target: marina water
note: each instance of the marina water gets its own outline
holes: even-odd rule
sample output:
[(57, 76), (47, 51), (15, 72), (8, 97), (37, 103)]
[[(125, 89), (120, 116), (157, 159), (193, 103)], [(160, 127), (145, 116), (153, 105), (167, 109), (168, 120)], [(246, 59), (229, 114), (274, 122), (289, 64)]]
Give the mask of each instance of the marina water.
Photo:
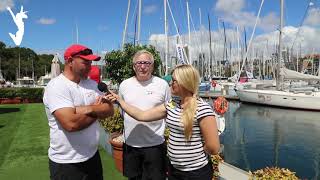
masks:
[(225, 114), (226, 124), (226, 130), (220, 137), (222, 145), (224, 143), (224, 158), (226, 162), (247, 171), (252, 171), (266, 167), (276, 166), (290, 169), (295, 172), (298, 177), (304, 179), (320, 179), (320, 112), (306, 111), (278, 108), (248, 104), (233, 101), (229, 101), (229, 111)]

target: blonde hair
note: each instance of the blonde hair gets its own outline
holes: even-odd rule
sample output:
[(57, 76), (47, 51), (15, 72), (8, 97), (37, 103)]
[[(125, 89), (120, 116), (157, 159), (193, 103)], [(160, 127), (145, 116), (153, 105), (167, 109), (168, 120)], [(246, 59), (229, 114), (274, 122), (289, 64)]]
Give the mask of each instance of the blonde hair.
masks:
[(154, 57), (152, 53), (148, 51), (143, 49), (144, 50), (140, 50), (135, 53), (133, 57), (133, 62), (135, 62), (138, 57), (143, 54), (147, 54), (152, 62), (153, 64), (154, 62)]
[(196, 115), (197, 105), (198, 90), (199, 84), (199, 80), (200, 78), (198, 70), (196, 69), (191, 65), (181, 65), (176, 67), (173, 71), (173, 75), (176, 79), (179, 85), (183, 86), (184, 88), (193, 94), (193, 96), (186, 107), (184, 108), (182, 113), (181, 120), (184, 126), (184, 130), (185, 138), (190, 141), (192, 134), (192, 130), (194, 119), (195, 113)]

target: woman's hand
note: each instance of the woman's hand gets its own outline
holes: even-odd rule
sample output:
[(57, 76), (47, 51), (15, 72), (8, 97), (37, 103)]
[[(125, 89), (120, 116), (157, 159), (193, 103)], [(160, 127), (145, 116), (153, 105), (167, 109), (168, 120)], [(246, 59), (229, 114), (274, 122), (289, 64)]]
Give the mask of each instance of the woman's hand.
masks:
[(108, 91), (111, 93), (106, 94), (104, 97), (105, 99), (113, 103), (118, 102), (120, 99), (119, 95), (118, 95), (111, 91)]

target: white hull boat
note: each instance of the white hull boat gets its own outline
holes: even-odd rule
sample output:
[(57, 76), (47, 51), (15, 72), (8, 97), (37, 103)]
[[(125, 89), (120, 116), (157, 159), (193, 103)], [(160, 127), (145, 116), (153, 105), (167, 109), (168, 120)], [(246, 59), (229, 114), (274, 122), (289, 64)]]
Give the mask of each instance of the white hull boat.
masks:
[(239, 101), (259, 104), (275, 106), (289, 108), (303, 109), (310, 110), (320, 110), (320, 92), (316, 91), (306, 91), (304, 92), (288, 91), (268, 90), (254, 89), (243, 89), (239, 90), (236, 90), (236, 92), (240, 100)]

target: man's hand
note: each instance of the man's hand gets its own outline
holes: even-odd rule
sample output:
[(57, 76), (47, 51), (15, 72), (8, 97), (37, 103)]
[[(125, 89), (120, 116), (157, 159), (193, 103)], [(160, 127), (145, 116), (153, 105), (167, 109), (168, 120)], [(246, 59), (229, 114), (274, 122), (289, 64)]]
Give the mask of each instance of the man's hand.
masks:
[(104, 98), (104, 96), (101, 96), (97, 97), (95, 102), (93, 104), (84, 106), (79, 106), (75, 108), (76, 110), (76, 114), (83, 114), (89, 116), (93, 118), (104, 118), (108, 116), (112, 116), (114, 111), (112, 103), (107, 99)]
[[(93, 109), (89, 106), (79, 106), (77, 107), (76, 108), (76, 113), (79, 114), (83, 114), (90, 115), (92, 113)], [(109, 102), (102, 96), (98, 96), (96, 99), (96, 101), (91, 105), (98, 105)]]

